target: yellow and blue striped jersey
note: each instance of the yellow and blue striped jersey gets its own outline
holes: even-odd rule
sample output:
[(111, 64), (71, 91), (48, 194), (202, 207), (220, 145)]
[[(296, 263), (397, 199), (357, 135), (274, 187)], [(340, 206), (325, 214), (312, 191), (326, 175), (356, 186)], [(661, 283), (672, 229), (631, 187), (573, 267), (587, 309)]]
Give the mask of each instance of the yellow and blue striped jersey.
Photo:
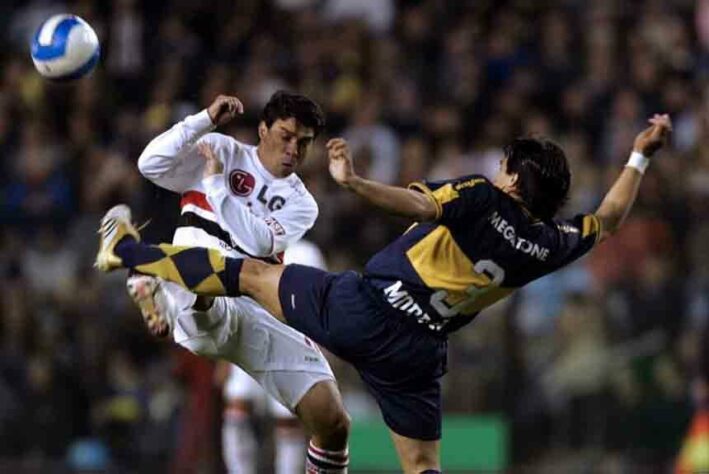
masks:
[(437, 205), (437, 218), (432, 222), (415, 224), (396, 240), (370, 259), (363, 273), (369, 282), (382, 292), (389, 305), (413, 317), (433, 331), (445, 333), (451, 332), (470, 322), (477, 313), (520, 287), (569, 263), (588, 252), (598, 240), (600, 233), (600, 222), (594, 214), (582, 214), (568, 220), (541, 221), (532, 216), (518, 201), (501, 191), (483, 176), (473, 175), (444, 181), (412, 183), (409, 187), (424, 193)]

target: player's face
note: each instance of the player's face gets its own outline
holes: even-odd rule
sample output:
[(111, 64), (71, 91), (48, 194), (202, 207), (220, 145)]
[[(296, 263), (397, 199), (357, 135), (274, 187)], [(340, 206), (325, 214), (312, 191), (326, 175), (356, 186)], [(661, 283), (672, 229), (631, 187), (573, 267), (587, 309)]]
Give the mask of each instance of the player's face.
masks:
[(263, 121), (259, 126), (259, 156), (264, 165), (274, 176), (285, 177), (294, 172), (298, 166), (306, 157), (314, 140), (314, 130), (299, 123), (293, 118), (287, 119), (277, 119), (269, 128)]
[(507, 172), (507, 158), (502, 158), (500, 162), (498, 173), (496, 175), (493, 180), (493, 184), (501, 190), (505, 192), (509, 193), (515, 190), (518, 179), (518, 173), (511, 174)]

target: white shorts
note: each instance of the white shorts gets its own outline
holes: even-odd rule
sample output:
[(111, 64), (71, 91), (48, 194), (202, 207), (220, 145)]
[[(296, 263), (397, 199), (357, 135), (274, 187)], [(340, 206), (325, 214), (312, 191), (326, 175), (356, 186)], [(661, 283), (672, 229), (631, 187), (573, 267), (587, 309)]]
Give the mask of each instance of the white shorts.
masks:
[[(263, 387), (244, 371), (235, 365), (231, 365), (229, 375), (224, 386), (224, 397), (226, 401), (241, 400), (246, 400), (250, 402), (255, 406), (257, 410), (265, 410), (272, 416), (276, 418), (291, 418), (295, 415), (286, 407), (267, 394)], [(289, 376), (294, 377), (303, 377), (303, 372), (287, 372), (279, 374), (272, 372), (271, 376), (276, 375), (282, 381)]]
[(178, 285), (162, 281), (157, 297), (162, 298), (173, 328), (173, 339), (179, 344), (198, 355), (226, 360), (238, 366), (263, 387), (266, 392), (292, 412), (302, 398), (313, 385), (324, 380), (334, 380), (334, 376), (327, 360), (315, 344), (302, 334), (277, 320), (253, 300), (247, 297), (231, 298), (216, 298), (211, 308), (205, 312), (199, 312), (192, 309), (196, 296)]

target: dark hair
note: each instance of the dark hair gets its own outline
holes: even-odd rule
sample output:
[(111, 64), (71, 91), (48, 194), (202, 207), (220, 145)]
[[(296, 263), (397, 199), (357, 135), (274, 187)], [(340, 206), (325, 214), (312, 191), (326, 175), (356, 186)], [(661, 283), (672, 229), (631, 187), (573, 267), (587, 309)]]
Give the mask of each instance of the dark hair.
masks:
[(518, 174), (517, 190), (525, 205), (533, 215), (544, 220), (550, 220), (567, 201), (570, 184), (570, 173), (566, 157), (560, 146), (547, 139), (532, 137), (525, 137), (516, 139), (504, 148), (504, 152), (507, 159), (507, 173)]
[(298, 94), (293, 94), (282, 90), (274, 93), (269, 100), (262, 111), (260, 119), (270, 128), (277, 119), (286, 119), (294, 117), (298, 123), (307, 127), (312, 128), (316, 137), (323, 129), (325, 125), (325, 117), (321, 108), (317, 103), (305, 96)]

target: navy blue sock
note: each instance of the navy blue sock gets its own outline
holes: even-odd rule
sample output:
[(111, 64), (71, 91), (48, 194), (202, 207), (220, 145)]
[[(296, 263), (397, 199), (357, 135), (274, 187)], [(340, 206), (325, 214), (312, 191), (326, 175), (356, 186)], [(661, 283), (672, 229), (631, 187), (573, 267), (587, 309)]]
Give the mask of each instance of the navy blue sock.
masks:
[(244, 260), (235, 258), (225, 258), (225, 265), (224, 276), (221, 277), (226, 290), (227, 296), (241, 296), (242, 294), (239, 287), (239, 278)]
[(127, 235), (117, 244), (114, 251), (117, 256), (121, 258), (124, 267), (131, 269), (138, 265), (147, 263), (157, 261), (165, 257), (165, 254), (158, 248), (147, 244), (141, 243), (131, 236)]
[[(139, 273), (151, 275), (175, 282), (198, 294), (208, 296), (240, 296), (239, 287), (239, 277), (243, 263), (243, 259), (230, 258), (224, 257), (215, 250), (197, 247), (178, 247), (166, 244), (160, 246), (144, 244), (127, 235), (115, 247), (115, 254), (120, 257), (124, 266)], [(223, 261), (223, 268), (219, 263)]]

